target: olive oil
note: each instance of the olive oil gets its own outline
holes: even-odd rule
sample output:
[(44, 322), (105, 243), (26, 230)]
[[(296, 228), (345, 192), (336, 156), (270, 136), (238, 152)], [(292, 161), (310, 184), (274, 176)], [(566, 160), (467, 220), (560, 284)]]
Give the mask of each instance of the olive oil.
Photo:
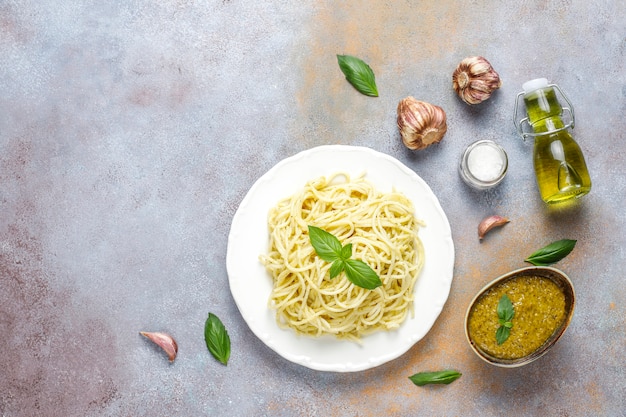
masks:
[(556, 203), (583, 196), (591, 190), (591, 180), (583, 154), (579, 146), (573, 138), (562, 118), (563, 109), (558, 100), (554, 87), (548, 84), (546, 79), (538, 79), (524, 83), (524, 101), (528, 117), (528, 123), (532, 128), (535, 140), (533, 154), (534, 168), (538, 186), (542, 199), (549, 204)]

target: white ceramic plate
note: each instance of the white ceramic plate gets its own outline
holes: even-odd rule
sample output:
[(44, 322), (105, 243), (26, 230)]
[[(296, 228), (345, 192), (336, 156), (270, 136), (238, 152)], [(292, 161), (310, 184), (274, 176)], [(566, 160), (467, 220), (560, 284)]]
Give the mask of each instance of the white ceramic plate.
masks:
[[(448, 297), (453, 276), (454, 250), (450, 227), (446, 216), (430, 187), (413, 171), (394, 158), (367, 148), (337, 145), (313, 148), (281, 161), (260, 178), (250, 189), (234, 216), (228, 240), (227, 267), (232, 295), (244, 319), (255, 334), (269, 347), (288, 360), (316, 370), (342, 372), (360, 371), (377, 366), (399, 357), (426, 335), (439, 315)], [(269, 244), (267, 217), (269, 210), (280, 200), (293, 194), (303, 188), (306, 182), (321, 176), (327, 176), (340, 171), (355, 176), (366, 172), (366, 177), (379, 191), (388, 192), (393, 188), (405, 194), (414, 204), (417, 218), (424, 220), (427, 225), (418, 231), (425, 248), (425, 263), (415, 287), (414, 317), (409, 316), (398, 330), (375, 333), (362, 338), (362, 344), (337, 339), (332, 336), (315, 338), (298, 335), (292, 329), (281, 329), (276, 323), (274, 311), (268, 309), (268, 300), (272, 287), (272, 278), (258, 259), (259, 255), (267, 253)]]

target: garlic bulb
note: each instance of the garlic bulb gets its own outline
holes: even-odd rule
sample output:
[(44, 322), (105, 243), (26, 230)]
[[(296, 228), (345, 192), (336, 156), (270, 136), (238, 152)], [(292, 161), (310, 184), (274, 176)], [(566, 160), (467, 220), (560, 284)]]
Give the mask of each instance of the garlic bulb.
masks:
[(501, 81), (497, 73), (485, 58), (478, 56), (466, 58), (458, 65), (452, 76), (453, 88), (462, 100), (468, 104), (478, 104), (489, 98), (494, 90), (498, 89), (501, 85)]
[(446, 118), (446, 114), (441, 107), (425, 102), (417, 100), (410, 96), (400, 101), (397, 108), (397, 123), (403, 142), (409, 149), (416, 150), (425, 148), (434, 143), (440, 142), (447, 130)]

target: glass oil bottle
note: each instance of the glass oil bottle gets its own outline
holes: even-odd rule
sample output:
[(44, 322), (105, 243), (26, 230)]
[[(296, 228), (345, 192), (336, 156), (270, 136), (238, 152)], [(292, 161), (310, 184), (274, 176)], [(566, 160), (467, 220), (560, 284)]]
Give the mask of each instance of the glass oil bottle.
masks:
[[(586, 195), (591, 190), (591, 181), (585, 160), (580, 148), (570, 133), (570, 129), (574, 127), (574, 114), (572, 105), (556, 84), (548, 84), (547, 78), (540, 78), (523, 83), (523, 91), (518, 94), (515, 106), (515, 124), (519, 134), (524, 138), (529, 137), (534, 137), (533, 161), (536, 178), (541, 198), (548, 204), (558, 203)], [(521, 97), (526, 107), (527, 117), (517, 121), (518, 105)], [(562, 107), (557, 96), (557, 90), (570, 107)], [(530, 127), (524, 129), (525, 124)]]

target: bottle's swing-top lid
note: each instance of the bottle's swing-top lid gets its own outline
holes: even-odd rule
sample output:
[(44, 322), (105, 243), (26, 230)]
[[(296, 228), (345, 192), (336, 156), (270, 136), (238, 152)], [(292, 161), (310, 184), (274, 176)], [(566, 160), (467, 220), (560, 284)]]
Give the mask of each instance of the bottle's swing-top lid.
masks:
[(524, 94), (528, 94), (536, 90), (546, 88), (549, 86), (548, 80), (545, 78), (538, 78), (536, 79), (530, 80), (526, 82), (522, 85), (522, 88), (524, 92)]

